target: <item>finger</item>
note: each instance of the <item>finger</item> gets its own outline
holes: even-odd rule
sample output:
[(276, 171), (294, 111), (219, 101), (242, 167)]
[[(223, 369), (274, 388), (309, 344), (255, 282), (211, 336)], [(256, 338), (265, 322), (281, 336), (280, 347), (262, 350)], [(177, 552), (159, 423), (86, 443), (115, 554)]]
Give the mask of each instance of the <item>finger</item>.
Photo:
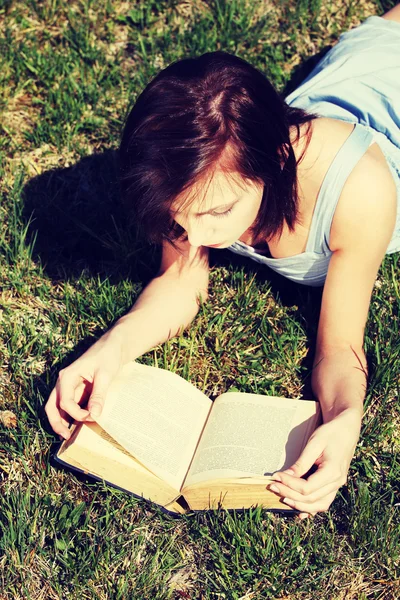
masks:
[(328, 510), (336, 495), (336, 493), (332, 493), (334, 494), (330, 494), (323, 499), (311, 504), (309, 504), (302, 502), (296, 501), (290, 498), (283, 498), (283, 502), (292, 508), (299, 511), (304, 512), (311, 514), (319, 512), (324, 512)]
[(81, 421), (88, 416), (88, 411), (81, 408), (75, 400), (75, 392), (81, 382), (79, 376), (66, 374), (60, 374), (56, 382), (57, 400), (58, 405), (68, 414), (77, 421)]
[(303, 519), (310, 518), (312, 516), (314, 516), (314, 513), (310, 514), (312, 513), (307, 513), (303, 512), (298, 515), (298, 518), (301, 520), (305, 520)]
[[(290, 489), (303, 495), (310, 493), (310, 488), (308, 480), (300, 477), (291, 476), (284, 472), (280, 472), (275, 474), (272, 476), (273, 484), (279, 488), (283, 486)], [(314, 490), (324, 486), (328, 483), (331, 483), (331, 480), (322, 473), (322, 478), (319, 479), (319, 485), (314, 486)], [(322, 471), (324, 467), (319, 467), (318, 471)]]
[(330, 483), (309, 493), (307, 489), (304, 485), (303, 487), (304, 492), (297, 491), (285, 485), (274, 483), (267, 488), (278, 494), (282, 497), (288, 497), (296, 501), (312, 504), (322, 499), (326, 496), (338, 490), (338, 484), (334, 482), (328, 482)]
[(294, 464), (288, 469), (278, 473), (280, 474), (285, 472), (290, 475), (292, 474), (298, 477), (300, 477), (307, 473), (316, 462), (321, 457), (325, 447), (325, 441), (320, 437), (311, 438), (308, 442), (300, 456)]
[(51, 393), (49, 398), (45, 406), (45, 411), (53, 431), (66, 439), (69, 439), (70, 433), (68, 426), (68, 422), (66, 418), (64, 418), (66, 415), (65, 411), (60, 411), (57, 407), (56, 403), (57, 397), (57, 392), (55, 387)]
[(312, 493), (323, 486), (329, 483), (335, 483), (336, 487), (338, 488), (347, 483), (347, 476), (341, 472), (335, 461), (331, 460), (325, 460), (319, 467), (317, 471), (309, 476), (306, 481), (308, 493)]
[[(72, 418), (61, 407), (57, 406), (57, 391), (55, 386), (49, 398), (49, 402), (51, 397), (52, 398), (51, 405), (52, 408), (53, 406), (62, 423), (63, 424), (68, 427), (71, 423), (72, 422)], [(53, 401), (52, 395), (54, 395), (54, 399)]]
[[(332, 485), (337, 489), (346, 483), (346, 476), (341, 473), (337, 466), (330, 461), (325, 461), (319, 465), (317, 471), (305, 479), (289, 475), (285, 472), (280, 472), (273, 475), (273, 481), (280, 487), (278, 482), (282, 482), (285, 487), (295, 491), (305, 496), (313, 494), (326, 487), (327, 486)], [(288, 492), (286, 489), (285, 494)]]
[[(85, 380), (78, 384), (79, 385), (75, 388), (74, 399), (75, 403), (79, 405), (83, 408), (81, 405), (87, 403), (88, 399), (90, 396), (90, 392), (92, 388), (92, 383), (86, 380)], [(83, 407), (88, 411), (87, 416), (81, 420), (83, 422), (95, 423), (94, 419), (90, 415), (87, 406)]]
[(90, 412), (90, 416), (95, 419), (101, 415), (104, 405), (105, 396), (111, 382), (112, 377), (108, 372), (104, 371), (99, 371), (95, 373), (95, 374), (92, 392), (90, 396), (88, 404), (88, 408)]

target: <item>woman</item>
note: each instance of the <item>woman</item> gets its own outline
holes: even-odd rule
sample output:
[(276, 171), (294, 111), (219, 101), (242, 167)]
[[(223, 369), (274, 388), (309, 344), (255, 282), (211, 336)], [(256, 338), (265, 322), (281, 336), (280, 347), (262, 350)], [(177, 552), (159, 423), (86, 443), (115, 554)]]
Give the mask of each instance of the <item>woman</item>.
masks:
[[(122, 364), (137, 357), (176, 334), (193, 320), (198, 311), (199, 297), (207, 299), (209, 247), (225, 248), (249, 257), (304, 285), (324, 286), (311, 387), (322, 406), (323, 424), (315, 431), (297, 462), (284, 472), (276, 473), (272, 489), (305, 517), (328, 509), (340, 486), (344, 484), (359, 436), (366, 388), (367, 366), (362, 344), (373, 284), (385, 254), (400, 251), (400, 111), (394, 107), (400, 105), (400, 4), (382, 17), (370, 17), (360, 26), (344, 34), (297, 90), (284, 101), (261, 73), (243, 60), (223, 52), (208, 53), (198, 58), (178, 61), (159, 73), (139, 97), (127, 120), (120, 149), (122, 196), (147, 238), (162, 245), (163, 253), (159, 273), (142, 292), (132, 309), (73, 364), (61, 371), (45, 409), (55, 432), (68, 439), (67, 418), (89, 422), (100, 413), (108, 386)], [(87, 411), (79, 406), (87, 387), (91, 391)], [(302, 477), (314, 466), (318, 467), (306, 479)]]

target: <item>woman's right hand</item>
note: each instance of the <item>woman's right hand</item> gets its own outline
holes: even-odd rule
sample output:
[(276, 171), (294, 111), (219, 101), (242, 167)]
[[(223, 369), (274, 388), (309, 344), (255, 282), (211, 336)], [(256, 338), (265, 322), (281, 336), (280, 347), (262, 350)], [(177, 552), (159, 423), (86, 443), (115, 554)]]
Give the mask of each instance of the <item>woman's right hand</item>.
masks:
[[(105, 334), (78, 359), (60, 372), (55, 386), (51, 393), (45, 406), (45, 410), (52, 429), (67, 440), (71, 436), (68, 426), (71, 417), (77, 421), (93, 422), (101, 413), (104, 403), (105, 395), (112, 380), (122, 365), (122, 343), (115, 333), (110, 331)], [(81, 408), (80, 404), (84, 403), (89, 398), (87, 410)]]

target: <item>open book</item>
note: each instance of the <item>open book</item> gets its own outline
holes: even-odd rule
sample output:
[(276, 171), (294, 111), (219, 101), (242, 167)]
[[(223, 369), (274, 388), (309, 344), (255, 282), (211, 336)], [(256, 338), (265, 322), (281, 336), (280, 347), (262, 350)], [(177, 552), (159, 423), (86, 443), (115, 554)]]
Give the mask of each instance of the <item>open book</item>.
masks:
[(320, 411), (318, 402), (238, 392), (226, 392), (213, 401), (183, 378), (167, 370), (131, 362), (122, 368), (108, 390), (102, 414), (94, 423), (73, 423), (71, 438), (62, 443), (55, 457), (56, 461), (101, 479), (136, 495), (152, 501), (175, 513), (221, 507), (237, 509), (260, 505), (267, 509), (292, 510), (274, 493), (266, 489), (274, 472), (287, 468), (298, 458), (311, 434), (320, 422)]

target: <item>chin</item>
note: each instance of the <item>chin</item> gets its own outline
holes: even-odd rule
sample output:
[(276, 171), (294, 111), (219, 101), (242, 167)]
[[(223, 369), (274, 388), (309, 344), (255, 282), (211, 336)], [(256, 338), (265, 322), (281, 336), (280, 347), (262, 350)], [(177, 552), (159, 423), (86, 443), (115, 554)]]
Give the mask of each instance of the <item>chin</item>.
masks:
[(220, 244), (210, 245), (206, 246), (212, 249), (221, 249), (226, 248), (232, 244), (234, 242), (224, 242)]

